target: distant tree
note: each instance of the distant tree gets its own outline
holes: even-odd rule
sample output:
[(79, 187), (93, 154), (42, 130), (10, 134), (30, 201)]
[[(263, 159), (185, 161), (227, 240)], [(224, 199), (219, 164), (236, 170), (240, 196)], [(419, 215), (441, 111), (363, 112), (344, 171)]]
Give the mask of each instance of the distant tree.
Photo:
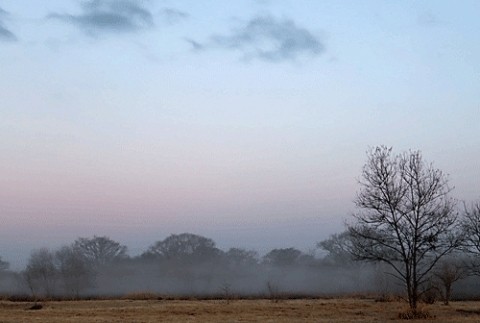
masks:
[(58, 269), (59, 275), (62, 281), (66, 293), (71, 296), (78, 298), (81, 291), (93, 285), (94, 277), (94, 271), (91, 263), (79, 249), (72, 246), (64, 246), (55, 253), (55, 259)]
[(344, 231), (344, 232), (336, 234), (332, 234), (329, 238), (322, 241), (317, 244), (317, 247), (328, 252), (324, 259), (332, 262), (335, 264), (344, 266), (352, 264), (353, 260), (352, 255), (350, 252), (352, 243), (350, 234), (348, 231)]
[(457, 281), (467, 277), (467, 272), (461, 260), (457, 258), (451, 257), (444, 257), (439, 263), (434, 271), (434, 275), (439, 281), (442, 287), (443, 293), (442, 291), (444, 303), (445, 305), (449, 305), (449, 301), (451, 296), (453, 285)]
[(283, 249), (273, 249), (263, 257), (263, 262), (270, 265), (277, 266), (290, 266), (298, 264), (298, 261), (301, 259), (302, 253), (300, 250), (293, 248), (285, 248)]
[(161, 241), (157, 242), (149, 248), (147, 252), (148, 254), (165, 260), (186, 261), (207, 261), (218, 257), (221, 253), (221, 251), (215, 247), (215, 242), (211, 239), (201, 236), (189, 233), (184, 233), (180, 234), (173, 234)]
[(96, 266), (102, 266), (110, 264), (115, 261), (123, 259), (127, 256), (127, 247), (105, 236), (100, 237), (95, 235), (93, 238), (78, 238), (73, 244), (73, 248), (77, 249), (86, 259)]
[(355, 201), (359, 210), (354, 216), (355, 222), (347, 227), (352, 240), (352, 247), (350, 251), (357, 259), (384, 262), (390, 265), (394, 272), (394, 276), (401, 280), (405, 285), (411, 310), (416, 313), (418, 300), (422, 293), (420, 287), (429, 280), (429, 275), (441, 258), (459, 246), (460, 240), (456, 233), (457, 216), (454, 201), (447, 196), (451, 190), (446, 177), (441, 171), (424, 162), (419, 151), (393, 155), (390, 148), (378, 147), (369, 152), (367, 162), (362, 171), (361, 189)]
[(195, 293), (200, 283), (209, 286), (214, 279), (218, 268), (220, 267), (222, 258), (222, 251), (216, 248), (213, 240), (205, 237), (189, 233), (184, 233), (180, 234), (173, 234), (166, 238), (153, 244), (143, 256), (144, 259), (148, 259), (159, 265), (159, 274), (164, 279), (168, 276), (169, 284), (175, 284), (176, 290), (182, 290), (186, 293)]
[(225, 257), (230, 265), (235, 266), (233, 267), (253, 266), (258, 264), (258, 252), (254, 250), (249, 250), (238, 248), (231, 248), (225, 253)]
[(4, 276), (8, 270), (9, 268), (9, 263), (5, 261), (0, 257), (0, 280), (4, 278)]
[(39, 293), (42, 293), (48, 297), (53, 295), (57, 278), (57, 272), (54, 261), (54, 255), (47, 247), (32, 251), (26, 267), (23, 273), (26, 282), (34, 297), (37, 297)]
[(469, 207), (465, 206), (465, 211), (461, 223), (462, 230), (464, 234), (464, 237), (462, 249), (467, 252), (471, 256), (466, 263), (469, 274), (474, 275), (480, 276), (480, 202), (476, 202)]
[(7, 271), (9, 268), (9, 263), (3, 260), (2, 261), (2, 257), (0, 257), (0, 275), (3, 272)]

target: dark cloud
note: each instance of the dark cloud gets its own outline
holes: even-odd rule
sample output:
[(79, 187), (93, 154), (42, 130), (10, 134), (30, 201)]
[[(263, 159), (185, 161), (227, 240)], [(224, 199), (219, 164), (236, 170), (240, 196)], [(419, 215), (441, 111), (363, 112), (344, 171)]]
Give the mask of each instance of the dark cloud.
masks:
[(429, 12), (424, 12), (417, 17), (417, 20), (420, 25), (429, 27), (432, 26), (437, 26), (442, 24), (443, 23), (442, 21), (438, 19), (438, 17), (433, 14)]
[(93, 0), (82, 3), (81, 7), (82, 11), (80, 14), (65, 14), (53, 13), (48, 16), (74, 25), (80, 28), (89, 35), (96, 35), (105, 32), (114, 32), (119, 33), (132, 32), (136, 32), (149, 27), (153, 26), (153, 14), (142, 5), (141, 1), (129, 0)]
[(160, 15), (163, 21), (168, 24), (174, 24), (186, 19), (190, 16), (186, 13), (177, 9), (171, 8), (164, 8), (160, 11)]
[(208, 43), (202, 44), (190, 41), (195, 48), (200, 48), (219, 47), (224, 49), (240, 51), (243, 55), (243, 59), (259, 59), (269, 61), (277, 61), (294, 60), (301, 56), (309, 55), (312, 56), (317, 56), (321, 54), (325, 51), (325, 47), (316, 36), (306, 29), (297, 25), (294, 21), (287, 19), (280, 20), (270, 16), (261, 16), (252, 19), (240, 28), (234, 29), (227, 35), (213, 35)]
[(17, 39), (15, 35), (5, 26), (3, 22), (3, 18), (8, 16), (8, 13), (4, 10), (1, 7), (0, 9), (0, 41), (16, 41)]
[(3, 41), (13, 41), (17, 40), (16, 36), (9, 30), (3, 26), (3, 25), (0, 21), (0, 40)]
[(205, 45), (204, 45), (201, 43), (189, 38), (185, 38), (185, 41), (189, 43), (192, 47), (194, 51), (200, 51), (204, 49), (205, 49)]

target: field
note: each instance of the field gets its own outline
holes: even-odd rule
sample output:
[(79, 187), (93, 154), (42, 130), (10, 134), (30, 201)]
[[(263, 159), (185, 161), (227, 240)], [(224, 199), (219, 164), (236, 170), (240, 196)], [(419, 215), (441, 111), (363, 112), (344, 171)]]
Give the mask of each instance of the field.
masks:
[[(406, 304), (402, 302), (376, 302), (370, 299), (315, 299), (313, 300), (285, 300), (275, 303), (269, 300), (235, 300), (228, 303), (223, 300), (106, 300), (80, 301), (58, 301), (42, 302), (42, 309), (34, 310), (29, 309), (34, 303), (0, 301), (0, 322), (180, 322), (335, 322), (406, 322), (398, 318), (398, 313), (406, 310)], [(439, 303), (423, 307), (434, 317), (427, 321), (446, 322), (480, 322), (480, 302), (453, 302), (448, 307)], [(426, 320), (411, 320), (421, 322)]]

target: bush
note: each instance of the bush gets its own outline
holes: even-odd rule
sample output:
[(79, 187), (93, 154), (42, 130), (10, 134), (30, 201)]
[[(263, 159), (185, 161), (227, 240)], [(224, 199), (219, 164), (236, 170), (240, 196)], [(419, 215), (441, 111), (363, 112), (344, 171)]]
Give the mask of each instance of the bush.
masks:
[(399, 299), (395, 296), (391, 294), (384, 294), (380, 295), (374, 299), (376, 303), (377, 302), (393, 302), (398, 300)]
[(407, 310), (399, 313), (398, 316), (399, 319), (406, 320), (426, 319), (432, 319), (436, 317), (432, 315), (427, 311), (423, 309), (411, 310), (413, 309), (409, 309)]
[(129, 293), (121, 297), (122, 299), (131, 300), (156, 300), (161, 299), (161, 297), (155, 293), (146, 291), (147, 292), (135, 292)]

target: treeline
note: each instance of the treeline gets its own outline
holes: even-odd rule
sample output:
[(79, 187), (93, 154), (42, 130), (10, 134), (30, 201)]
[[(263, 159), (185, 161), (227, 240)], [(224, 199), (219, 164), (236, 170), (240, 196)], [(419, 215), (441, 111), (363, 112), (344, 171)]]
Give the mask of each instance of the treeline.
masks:
[[(106, 296), (119, 297), (130, 294), (152, 294), (165, 296), (204, 297), (263, 297), (272, 298), (291, 297), (334, 296), (359, 293), (373, 295), (379, 299), (385, 299), (402, 293), (402, 286), (394, 279), (386, 266), (355, 261), (344, 248), (349, 239), (346, 233), (336, 234), (319, 243), (317, 247), (324, 251), (321, 258), (294, 248), (273, 249), (262, 257), (254, 250), (234, 248), (224, 251), (218, 248), (212, 239), (189, 233), (175, 234), (155, 243), (139, 256), (129, 256), (127, 247), (105, 236), (95, 236), (91, 238), (79, 238), (69, 245), (53, 250), (44, 248), (33, 250), (24, 269), (18, 272), (8, 271), (8, 262), (0, 261), (0, 293), (6, 296), (27, 296), (34, 299), (58, 297), (76, 299), (84, 297), (97, 297)], [(442, 297), (445, 284), (450, 284), (449, 294), (453, 292), (456, 297), (476, 297), (479, 283), (476, 277), (470, 277), (462, 266), (466, 258), (458, 255), (442, 263), (432, 280), (430, 288), (436, 286), (437, 298)], [(461, 279), (458, 294), (452, 286)]]
[(7, 295), (28, 295), (33, 298), (58, 297), (78, 298), (96, 295), (119, 296), (131, 293), (155, 293), (160, 295), (185, 296), (261, 296), (274, 297), (285, 294), (294, 295), (319, 295), (347, 293), (362, 290), (372, 290), (373, 269), (366, 265), (352, 267), (343, 260), (339, 263), (330, 256), (319, 258), (294, 248), (273, 249), (262, 257), (254, 250), (234, 248), (225, 251), (218, 248), (212, 239), (189, 233), (171, 235), (165, 239), (155, 243), (139, 256), (129, 256), (127, 247), (105, 236), (95, 236), (91, 238), (79, 238), (69, 245), (53, 250), (45, 248), (33, 250), (24, 269), (16, 272), (8, 270), (8, 263), (1, 261), (0, 293)]

